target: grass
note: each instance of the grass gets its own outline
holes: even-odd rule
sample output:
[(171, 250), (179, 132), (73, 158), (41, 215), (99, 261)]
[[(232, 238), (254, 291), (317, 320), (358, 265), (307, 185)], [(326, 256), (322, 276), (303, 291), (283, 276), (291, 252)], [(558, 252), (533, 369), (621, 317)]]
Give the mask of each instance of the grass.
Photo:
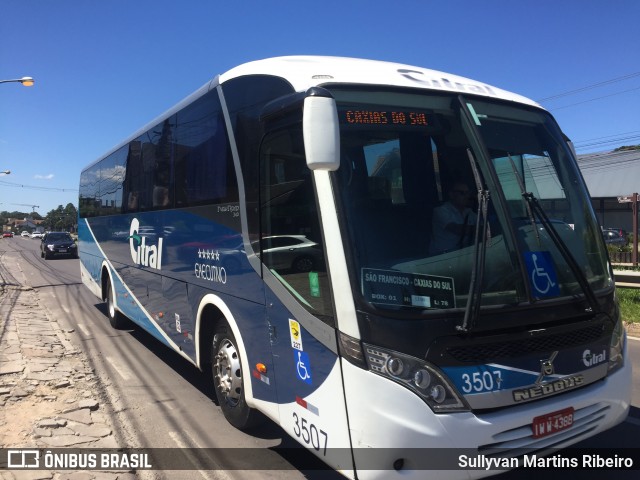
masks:
[(623, 321), (629, 323), (635, 323), (640, 325), (640, 289), (632, 288), (618, 288), (616, 289)]

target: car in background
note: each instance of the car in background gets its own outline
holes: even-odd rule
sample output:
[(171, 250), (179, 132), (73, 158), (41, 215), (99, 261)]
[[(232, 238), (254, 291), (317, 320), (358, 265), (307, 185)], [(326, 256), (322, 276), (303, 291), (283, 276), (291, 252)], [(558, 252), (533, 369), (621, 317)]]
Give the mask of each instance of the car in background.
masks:
[(30, 238), (42, 238), (44, 237), (44, 233), (40, 232), (32, 232), (34, 233), (30, 234)]
[(30, 237), (30, 235), (28, 231), (22, 231), (21, 234), (22, 237)]
[(278, 270), (290, 270), (294, 272), (309, 272), (320, 267), (324, 260), (322, 251), (319, 245), (315, 242), (302, 235), (275, 235), (261, 238), (259, 247), (256, 241), (253, 244), (254, 251), (258, 252), (261, 250), (264, 257), (263, 260), (271, 268)]
[(42, 238), (41, 245), (41, 257), (47, 259), (48, 259), (57, 255), (61, 255), (70, 256), (74, 258), (78, 258), (78, 251), (76, 243), (69, 233), (65, 232), (49, 232)]
[(11, 238), (15, 235), (11, 232), (3, 232), (2, 237), (3, 238)]
[(617, 228), (604, 228), (602, 231), (603, 237), (606, 244), (620, 246), (625, 246), (627, 243), (627, 236), (625, 231), (621, 229)]

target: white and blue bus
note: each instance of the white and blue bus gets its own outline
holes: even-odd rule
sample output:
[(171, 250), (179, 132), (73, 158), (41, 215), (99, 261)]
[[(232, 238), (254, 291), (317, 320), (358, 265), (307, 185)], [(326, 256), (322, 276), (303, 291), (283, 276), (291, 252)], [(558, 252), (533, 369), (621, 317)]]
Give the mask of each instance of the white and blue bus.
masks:
[[(254, 425), (261, 412), (332, 467), (349, 477), (422, 478), (424, 468), (438, 468), (439, 449), (469, 449), (480, 454), (498, 451), (507, 456), (568, 446), (624, 421), (630, 407), (631, 370), (607, 252), (570, 144), (549, 113), (531, 100), (473, 80), (418, 67), (360, 59), (299, 56), (268, 59), (245, 64), (220, 75), (83, 170), (80, 181), (79, 250), (83, 282), (108, 305), (108, 316), (116, 329), (130, 320), (203, 371), (208, 371), (225, 418), (239, 429)], [(442, 220), (453, 207), (466, 214), (460, 225)], [(447, 470), (450, 476), (483, 476), (493, 472)]]

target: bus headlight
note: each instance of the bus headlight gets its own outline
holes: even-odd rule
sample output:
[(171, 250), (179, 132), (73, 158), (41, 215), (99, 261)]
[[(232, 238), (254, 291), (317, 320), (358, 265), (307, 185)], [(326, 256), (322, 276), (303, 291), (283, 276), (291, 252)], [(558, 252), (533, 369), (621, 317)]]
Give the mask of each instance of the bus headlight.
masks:
[(624, 351), (626, 339), (626, 334), (621, 320), (619, 318), (613, 331), (610, 344), (609, 357), (608, 374), (612, 373), (623, 366), (624, 358)]
[(366, 362), (369, 370), (394, 381), (413, 391), (425, 401), (434, 412), (466, 411), (469, 409), (455, 390), (441, 373), (435, 367), (420, 359), (393, 351), (365, 344), (364, 346)]

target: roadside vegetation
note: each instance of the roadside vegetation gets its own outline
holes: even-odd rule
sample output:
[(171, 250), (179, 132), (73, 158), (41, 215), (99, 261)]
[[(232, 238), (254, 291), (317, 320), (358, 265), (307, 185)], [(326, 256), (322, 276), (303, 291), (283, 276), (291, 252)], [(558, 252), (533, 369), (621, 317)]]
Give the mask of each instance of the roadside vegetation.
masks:
[[(623, 321), (627, 323), (634, 323), (640, 326), (640, 288), (635, 288), (617, 287), (617, 294)], [(633, 242), (633, 237), (631, 233), (628, 237), (626, 245), (620, 246), (608, 244), (607, 249), (612, 262), (627, 262), (625, 263), (614, 263), (614, 270), (636, 271), (640, 271), (640, 267), (631, 265), (631, 254)]]
[(623, 322), (640, 324), (640, 289), (634, 288), (619, 288), (617, 290), (617, 294), (621, 311)]
[(72, 203), (68, 203), (66, 207), (59, 205), (57, 208), (50, 211), (44, 217), (34, 211), (30, 212), (18, 211), (0, 211), (0, 230), (5, 231), (12, 231), (15, 235), (19, 235), (22, 229), (9, 223), (10, 221), (15, 223), (15, 220), (21, 220), (29, 218), (33, 220), (42, 221), (40, 225), (44, 230), (66, 231), (71, 232), (75, 231), (77, 224), (77, 209)]

